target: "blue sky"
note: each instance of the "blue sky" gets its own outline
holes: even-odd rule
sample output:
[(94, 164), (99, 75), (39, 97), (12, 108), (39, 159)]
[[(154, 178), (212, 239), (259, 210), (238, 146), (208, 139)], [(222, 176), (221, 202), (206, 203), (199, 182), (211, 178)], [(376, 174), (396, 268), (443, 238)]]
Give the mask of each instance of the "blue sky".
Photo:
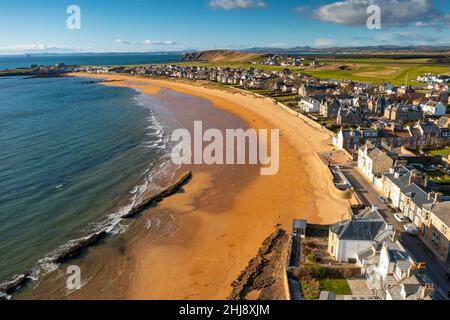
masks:
[[(0, 54), (7, 54), (43, 52), (113, 52), (168, 51), (194, 49), (239, 49), (253, 47), (277, 47), (310, 46), (316, 47), (382, 45), (450, 45), (450, 1), (445, 0), (250, 0), (43, 0), (0, 0)], [(369, 30), (365, 24), (368, 16), (366, 9), (371, 4), (377, 4), (381, 10), (381, 30)], [(69, 16), (66, 11), (69, 5), (77, 5), (81, 11), (81, 30), (69, 30), (66, 26), (66, 21)]]

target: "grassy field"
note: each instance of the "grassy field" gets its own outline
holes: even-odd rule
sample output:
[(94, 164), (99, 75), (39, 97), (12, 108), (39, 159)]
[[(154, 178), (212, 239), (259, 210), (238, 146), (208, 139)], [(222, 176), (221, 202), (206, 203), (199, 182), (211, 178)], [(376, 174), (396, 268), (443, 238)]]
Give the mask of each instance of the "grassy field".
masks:
[[(420, 75), (427, 73), (442, 74), (450, 74), (450, 65), (439, 65), (428, 62), (428, 59), (401, 59), (359, 58), (340, 58), (333, 60), (319, 60), (327, 65), (320, 68), (311, 68), (301, 69), (297, 67), (288, 67), (292, 72), (303, 73), (319, 78), (324, 78), (350, 80), (365, 82), (376, 84), (390, 82), (396, 85), (400, 85), (405, 84), (407, 78), (409, 85), (417, 85), (416, 78)], [(206, 63), (196, 62), (190, 62), (188, 63), (181, 63), (181, 65), (194, 66), (219, 67), (242, 68), (255, 68), (272, 71), (278, 71), (286, 69), (286, 67), (276, 66), (257, 65), (249, 63), (229, 62)], [(342, 71), (339, 67), (344, 67)]]
[(28, 68), (19, 68), (21, 69), (5, 70), (0, 70), (0, 76), (9, 75), (13, 75), (18, 74), (18, 75), (30, 72), (32, 70)]
[(327, 291), (332, 292), (337, 295), (352, 295), (352, 292), (346, 279), (334, 279), (330, 280), (326, 279), (319, 280), (322, 292), (323, 291)]
[(441, 149), (432, 151), (430, 153), (431, 156), (439, 156), (443, 157), (448, 156), (450, 155), (450, 147), (449, 147)]
[(350, 64), (351, 70), (340, 70), (334, 68), (341, 66), (343, 62), (334, 62), (326, 67), (322, 68), (305, 70), (304, 73), (319, 78), (344, 79), (378, 84), (386, 82), (390, 82), (396, 85), (401, 85), (406, 83), (409, 85), (415, 85), (419, 84), (416, 80), (418, 76), (426, 73), (441, 74), (450, 74), (450, 66), (432, 65), (432, 64), (409, 62), (411, 63), (398, 63), (397, 61), (385, 60), (387, 61), (373, 62), (361, 62)]

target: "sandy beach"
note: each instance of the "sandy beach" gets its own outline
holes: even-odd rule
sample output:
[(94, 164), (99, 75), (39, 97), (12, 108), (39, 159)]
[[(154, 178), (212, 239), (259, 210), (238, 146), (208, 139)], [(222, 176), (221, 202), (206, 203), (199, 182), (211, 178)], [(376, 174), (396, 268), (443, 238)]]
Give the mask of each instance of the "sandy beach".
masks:
[(133, 87), (149, 94), (157, 94), (161, 87), (208, 100), (213, 107), (232, 113), (245, 121), (248, 126), (257, 129), (280, 128), (280, 172), (274, 176), (260, 176), (258, 170), (244, 168), (235, 170), (202, 166), (189, 166), (194, 173), (194, 179), (184, 188), (185, 192), (177, 194), (158, 205), (156, 212), (171, 212), (176, 214), (182, 222), (178, 231), (171, 237), (141, 239), (132, 249), (133, 257), (138, 261), (135, 275), (132, 279), (125, 298), (132, 299), (225, 299), (230, 294), (231, 284), (257, 252), (263, 240), (271, 234), (278, 224), (289, 231), (294, 218), (306, 219), (311, 223), (332, 224), (347, 216), (349, 201), (333, 197), (332, 184), (326, 173), (327, 169), (319, 160), (315, 153), (334, 149), (328, 134), (310, 126), (300, 119), (284, 111), (271, 100), (244, 93), (212, 89), (198, 85), (136, 77), (109, 75), (73, 74), (79, 76), (112, 80), (105, 85)]

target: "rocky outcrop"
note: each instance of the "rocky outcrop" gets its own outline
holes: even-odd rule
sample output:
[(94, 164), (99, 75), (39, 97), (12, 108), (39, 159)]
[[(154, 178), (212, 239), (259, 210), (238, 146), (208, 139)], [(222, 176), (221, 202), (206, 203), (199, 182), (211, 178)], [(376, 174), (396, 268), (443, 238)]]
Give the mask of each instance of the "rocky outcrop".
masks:
[(60, 253), (55, 256), (54, 263), (63, 263), (78, 256), (82, 250), (91, 246), (98, 242), (102, 238), (107, 236), (107, 231), (100, 231), (102, 232), (95, 233), (84, 238), (76, 240), (73, 240), (67, 248)]
[(14, 278), (9, 281), (7, 281), (2, 284), (0, 284), (0, 293), (2, 293), (5, 295), (0, 295), (0, 297), (4, 297), (5, 300), (7, 295), (12, 293), (20, 287), (26, 284), (30, 279), (30, 273), (25, 273), (27, 274), (23, 274), (15, 276)]
[[(278, 228), (275, 232), (270, 235), (263, 243), (257, 255), (253, 258), (239, 276), (232, 284), (232, 291), (228, 299), (231, 300), (248, 300), (250, 295), (252, 299), (271, 300), (276, 300), (283, 299), (285, 294), (283, 286), (283, 275), (287, 253), (287, 245), (289, 237), (285, 231)], [(256, 293), (257, 297), (251, 295)]]

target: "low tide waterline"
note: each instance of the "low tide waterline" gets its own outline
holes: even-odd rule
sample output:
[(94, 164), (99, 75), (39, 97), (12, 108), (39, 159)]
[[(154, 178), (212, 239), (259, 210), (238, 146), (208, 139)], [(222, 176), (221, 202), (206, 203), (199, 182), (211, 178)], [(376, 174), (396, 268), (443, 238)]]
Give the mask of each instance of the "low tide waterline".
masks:
[(69, 241), (105, 229), (111, 234), (120, 233), (125, 227), (118, 218), (142, 199), (146, 193), (159, 190), (169, 184), (177, 169), (170, 160), (170, 133), (178, 125), (171, 113), (156, 99), (132, 89), (111, 87), (89, 83), (87, 78), (66, 78), (32, 79), (9, 77), (0, 80), (0, 283), (19, 273), (33, 270), (36, 278), (55, 267), (44, 263), (54, 250), (63, 246)]

